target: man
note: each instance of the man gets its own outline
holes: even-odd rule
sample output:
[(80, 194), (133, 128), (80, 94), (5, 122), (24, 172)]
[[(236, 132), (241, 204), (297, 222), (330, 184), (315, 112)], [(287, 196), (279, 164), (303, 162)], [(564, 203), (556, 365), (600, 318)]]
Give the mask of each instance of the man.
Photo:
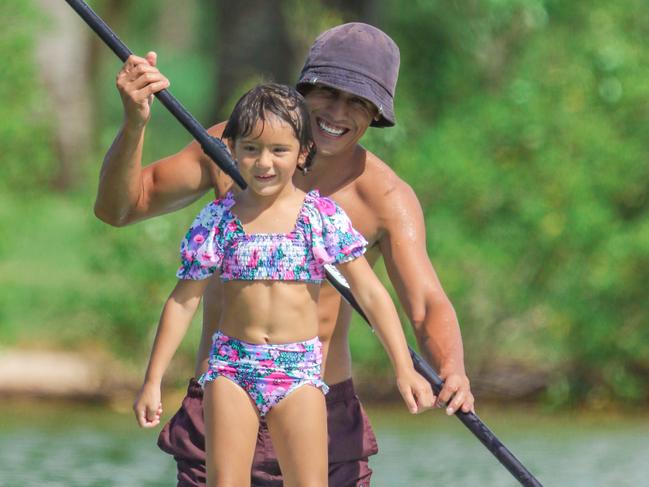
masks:
[[(423, 213), (414, 192), (384, 162), (358, 144), (369, 126), (389, 127), (395, 124), (393, 101), (399, 66), (399, 50), (385, 33), (367, 24), (349, 23), (328, 30), (314, 41), (296, 87), (307, 99), (317, 151), (312, 170), (307, 175), (297, 174), (295, 183), (305, 191), (315, 187), (341, 205), (369, 243), (367, 257), (372, 264), (382, 254), (392, 282), (412, 324), (422, 353), (436, 368), (446, 383), (436, 402), (447, 405), (447, 413), (472, 410), (474, 401), (464, 367), (462, 342), (456, 316), (427, 257)], [(155, 68), (155, 53), (149, 53), (145, 59), (131, 55), (118, 75), (117, 84), (126, 111), (123, 125), (102, 165), (95, 214), (112, 225), (120, 226), (185, 207), (213, 188), (219, 196), (233, 184), (207, 157), (195, 141), (178, 153), (142, 168), (141, 159), (144, 129), (148, 119), (152, 94), (168, 86), (166, 78)], [(329, 441), (329, 483), (333, 486), (368, 486), (371, 476), (367, 458), (378, 451), (372, 430), (353, 388), (348, 333), (352, 309), (326, 284), (320, 294), (320, 334), (325, 354), (324, 378), (331, 387), (327, 399)], [(160, 434), (159, 446), (173, 455), (178, 464), (178, 486), (205, 485), (204, 445), (200, 387), (192, 380), (182, 407)], [(281, 476), (266, 429), (261, 427), (252, 475), (252, 485), (281, 485)], [(213, 278), (205, 295), (203, 332), (197, 359), (196, 375), (204, 371), (218, 315), (219, 281)], [(223, 123), (208, 129), (213, 136), (220, 137)], [(135, 411), (153, 419), (155, 411)]]

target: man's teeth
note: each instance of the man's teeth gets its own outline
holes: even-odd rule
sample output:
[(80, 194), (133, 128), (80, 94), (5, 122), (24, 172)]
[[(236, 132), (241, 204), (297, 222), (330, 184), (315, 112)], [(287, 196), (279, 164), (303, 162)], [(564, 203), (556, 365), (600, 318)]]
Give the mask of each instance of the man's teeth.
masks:
[(318, 124), (319, 128), (328, 134), (335, 136), (339, 136), (343, 134), (346, 130), (347, 129), (332, 126), (321, 120), (318, 120)]

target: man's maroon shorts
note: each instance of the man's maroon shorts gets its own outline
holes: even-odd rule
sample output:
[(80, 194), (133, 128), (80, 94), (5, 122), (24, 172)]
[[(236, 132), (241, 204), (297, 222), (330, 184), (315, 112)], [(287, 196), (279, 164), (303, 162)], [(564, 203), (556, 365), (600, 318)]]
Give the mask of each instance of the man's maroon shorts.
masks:
[[(329, 485), (337, 487), (369, 487), (372, 472), (368, 465), (368, 457), (378, 452), (377, 442), (368, 419), (354, 391), (352, 379), (331, 386), (326, 397), (328, 417), (329, 452)], [(159, 436), (158, 445), (162, 450), (174, 456), (177, 463), (178, 475), (178, 487), (205, 486), (205, 458), (204, 425), (202, 413), (202, 389), (195, 379), (191, 379), (186, 396), (179, 410), (163, 428)], [(258, 436), (252, 471), (252, 487), (282, 486), (281, 474), (266, 425), (263, 421)]]

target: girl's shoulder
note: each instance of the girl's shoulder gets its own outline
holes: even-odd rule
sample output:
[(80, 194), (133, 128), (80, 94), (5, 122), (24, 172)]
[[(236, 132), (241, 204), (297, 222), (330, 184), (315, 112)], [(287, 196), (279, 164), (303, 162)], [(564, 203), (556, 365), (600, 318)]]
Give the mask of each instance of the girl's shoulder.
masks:
[(330, 198), (320, 195), (318, 190), (315, 189), (306, 194), (304, 207), (308, 214), (313, 217), (322, 222), (329, 222), (333, 223), (341, 221), (348, 222), (348, 218), (344, 211), (335, 201)]
[(343, 263), (356, 258), (363, 254), (368, 243), (361, 234), (353, 228), (351, 221), (342, 208), (334, 201), (327, 197), (320, 196), (318, 190), (310, 191), (304, 202), (307, 209), (311, 244), (314, 257), (319, 264), (334, 263)]
[(195, 219), (192, 226), (196, 226), (199, 225), (207, 228), (217, 226), (225, 217), (229, 217), (230, 213), (230, 210), (235, 203), (232, 192), (229, 192), (224, 196), (211, 201), (203, 207)]

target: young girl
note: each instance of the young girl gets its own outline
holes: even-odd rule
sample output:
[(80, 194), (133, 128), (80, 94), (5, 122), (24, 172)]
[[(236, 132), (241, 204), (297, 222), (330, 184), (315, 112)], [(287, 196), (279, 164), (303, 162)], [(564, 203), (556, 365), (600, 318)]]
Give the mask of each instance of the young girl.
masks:
[(325, 264), (335, 264), (349, 283), (359, 304), (371, 321), (393, 364), (399, 389), (411, 413), (419, 411), (419, 402), (432, 394), (429, 383), (414, 370), (397, 314), (388, 294), (363, 256), (367, 242), (354, 228), (342, 209), (316, 190), (305, 193), (294, 186), (292, 179), (296, 169), (307, 170), (312, 143), (306, 104), (296, 90), (278, 84), (256, 86), (238, 101), (223, 134), (249, 188), (210, 202), (196, 218), (181, 244), (181, 265), (177, 275), (180, 279), (164, 307), (144, 383), (134, 406), (140, 426), (150, 427), (159, 424), (161, 379), (196, 310), (210, 276), (217, 272), (223, 282), (223, 306), (210, 357), (209, 368), (198, 380), (203, 385), (208, 485), (248, 486), (260, 418), (266, 419), (286, 486), (327, 486), (327, 438), (324, 394), (328, 390), (321, 378), (322, 350), (318, 335), (317, 299)]

